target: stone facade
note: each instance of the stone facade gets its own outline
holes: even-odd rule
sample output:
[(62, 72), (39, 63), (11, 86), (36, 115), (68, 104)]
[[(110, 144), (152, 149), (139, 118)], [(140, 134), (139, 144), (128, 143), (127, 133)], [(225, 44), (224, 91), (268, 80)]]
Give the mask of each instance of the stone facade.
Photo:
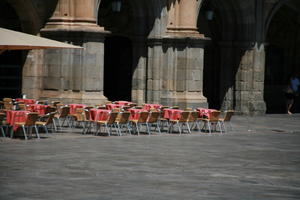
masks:
[[(277, 10), (284, 6), (299, 6), (297, 1), (287, 4), (280, 0), (251, 0), (247, 1), (239, 0), (178, 0), (121, 0), (121, 11), (114, 11), (112, 7), (112, 1), (104, 0), (74, 0), (42, 1), (30, 0), (25, 2), (16, 0), (6, 2), (5, 6), (11, 6), (21, 18), (20, 23), (23, 31), (61, 41), (83, 46), (85, 50), (36, 50), (28, 53), (23, 66), (22, 85), (22, 92), (30, 98), (60, 100), (65, 103), (78, 102), (94, 105), (103, 103), (109, 99), (104, 95), (105, 70), (111, 66), (105, 66), (105, 42), (107, 37), (120, 37), (127, 38), (131, 43), (132, 57), (130, 58), (132, 77), (129, 86), (131, 91), (130, 100), (139, 104), (146, 103), (160, 103), (166, 105), (177, 105), (183, 108), (188, 107), (210, 107), (224, 110), (233, 109), (242, 114), (261, 114), (266, 112), (265, 93), (265, 43), (268, 29)], [(210, 12), (214, 14), (211, 18), (206, 15)], [(119, 59), (112, 56), (107, 56), (111, 59)]]

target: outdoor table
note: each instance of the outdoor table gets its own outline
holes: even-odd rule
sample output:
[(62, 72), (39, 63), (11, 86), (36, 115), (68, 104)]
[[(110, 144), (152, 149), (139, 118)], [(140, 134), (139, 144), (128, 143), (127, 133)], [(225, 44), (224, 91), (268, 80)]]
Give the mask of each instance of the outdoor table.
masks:
[(164, 109), (163, 112), (163, 118), (165, 118), (171, 120), (177, 120), (179, 119), (181, 114), (183, 111), (184, 110), (176, 109)]
[(106, 104), (106, 109), (111, 110), (114, 108), (122, 108), (125, 106), (121, 104)]
[(26, 104), (35, 104), (36, 102), (36, 100), (34, 99), (27, 99), (17, 98), (16, 101), (19, 102), (20, 101), (25, 103)]
[(158, 104), (144, 104), (143, 107), (143, 109), (148, 110), (148, 111), (153, 108), (154, 109), (161, 109), (162, 105)]
[(76, 109), (79, 108), (84, 108), (87, 106), (84, 104), (69, 104), (70, 110), (70, 114), (75, 114), (76, 113)]
[(216, 111), (218, 111), (214, 109), (202, 108), (198, 108), (196, 109), (199, 113), (199, 117), (210, 118), (211, 112)]
[(115, 104), (123, 105), (123, 106), (131, 104), (133, 104), (133, 102), (125, 101), (116, 101)]
[(132, 114), (130, 114), (130, 118), (128, 119), (133, 120), (138, 120), (139, 116), (140, 116), (140, 112), (149, 112), (147, 110), (143, 109), (137, 109), (131, 108), (127, 110)]
[(12, 127), (13, 125), (13, 131), (16, 131), (18, 127), (19, 126), (15, 126), (15, 123), (18, 122), (25, 122), (27, 118), (27, 113), (30, 113), (30, 111), (26, 111), (22, 110), (18, 111), (12, 110), (7, 110), (6, 113), (6, 120), (7, 124), (11, 125)]
[(108, 119), (109, 114), (111, 111), (112, 110), (102, 109), (90, 109), (90, 117), (92, 121), (104, 121)]
[(28, 104), (27, 106), (26, 104), (26, 109), (32, 112), (36, 112), (40, 115), (45, 115), (46, 108), (51, 106), (47, 105), (35, 104)]

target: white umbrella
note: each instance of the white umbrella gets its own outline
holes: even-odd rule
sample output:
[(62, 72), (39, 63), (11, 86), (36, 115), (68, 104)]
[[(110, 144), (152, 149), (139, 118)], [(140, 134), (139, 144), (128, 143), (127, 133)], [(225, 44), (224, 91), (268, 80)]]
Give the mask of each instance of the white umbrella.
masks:
[(32, 35), (3, 28), (0, 27), (0, 55), (3, 51), (8, 50), (19, 50), (40, 49), (49, 49), (64, 48), (69, 49), (71, 48), (76, 49), (80, 49), (84, 47), (82, 47), (73, 45), (44, 38), (37, 36)]

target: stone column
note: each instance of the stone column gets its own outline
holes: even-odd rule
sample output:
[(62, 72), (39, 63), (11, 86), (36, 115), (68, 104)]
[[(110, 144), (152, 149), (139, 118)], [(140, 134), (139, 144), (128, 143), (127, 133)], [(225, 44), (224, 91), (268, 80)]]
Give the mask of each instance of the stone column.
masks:
[(89, 104), (98, 104), (103, 102), (107, 99), (103, 95), (104, 46), (104, 37), (107, 32), (96, 24), (94, 4), (94, 0), (59, 0), (55, 12), (41, 31), (42, 36), (61, 41), (83, 46), (85, 48), (80, 50), (76, 49), (62, 50), (49, 50), (45, 51), (44, 59), (45, 65), (43, 81), (43, 90), (40, 98), (44, 98), (63, 101), (64, 103), (79, 102)]
[(143, 38), (134, 38), (133, 43), (133, 67), (136, 66), (136, 68), (132, 69), (133, 71), (132, 84), (132, 101), (138, 103), (136, 104), (141, 105), (146, 102), (145, 101), (146, 96), (145, 92), (146, 84), (146, 79), (145, 77), (147, 66), (146, 60), (147, 54), (145, 50), (145, 39)]
[(252, 114), (250, 115), (264, 114), (266, 110), (266, 107), (263, 96), (264, 96), (264, 85), (265, 55), (264, 46), (263, 44), (259, 46), (256, 44), (253, 48), (246, 51), (242, 57), (240, 65), (236, 77), (236, 89), (235, 93), (236, 103), (236, 110), (244, 114)]
[(152, 102), (160, 102), (166, 105), (178, 105), (182, 108), (189, 107), (207, 107), (207, 100), (203, 95), (203, 67), (204, 45), (207, 39), (197, 31), (197, 3), (200, 3), (196, 0), (182, 0), (180, 1), (172, 1), (168, 7), (168, 22), (165, 35), (161, 38), (150, 38), (148, 44), (148, 53), (147, 90), (147, 101)]

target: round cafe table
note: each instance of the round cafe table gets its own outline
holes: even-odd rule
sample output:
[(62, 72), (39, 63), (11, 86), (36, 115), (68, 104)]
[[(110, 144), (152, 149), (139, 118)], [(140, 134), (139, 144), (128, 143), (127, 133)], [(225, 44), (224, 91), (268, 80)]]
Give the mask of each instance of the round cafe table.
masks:
[(12, 110), (7, 110), (6, 113), (6, 122), (13, 127), (13, 130), (16, 131), (18, 127), (19, 126), (15, 126), (15, 123), (18, 122), (25, 122), (27, 118), (27, 114), (31, 112), (30, 111), (26, 111), (22, 110), (18, 111)]
[(176, 109), (164, 109), (163, 112), (163, 118), (165, 118), (171, 120), (177, 120), (179, 119), (181, 114), (183, 111), (184, 110)]
[(20, 101), (25, 103), (26, 104), (35, 104), (36, 102), (36, 100), (34, 99), (27, 99), (17, 98), (16, 101), (19, 102)]
[(70, 110), (70, 114), (75, 114), (76, 112), (76, 108), (84, 108), (87, 106), (84, 104), (69, 104)]
[(46, 108), (51, 106), (47, 105), (35, 104), (28, 104), (26, 107), (26, 109), (32, 112), (36, 112), (40, 115), (45, 115)]
[(90, 109), (90, 116), (91, 120), (96, 121), (104, 121), (108, 119), (109, 114), (111, 111), (112, 110), (102, 109)]
[(209, 119), (211, 115), (211, 113), (214, 111), (218, 111), (214, 109), (202, 108), (198, 108), (196, 110), (199, 112), (199, 116), (203, 118), (208, 118)]
[(140, 116), (140, 112), (149, 112), (147, 110), (143, 109), (137, 109), (131, 108), (127, 110), (130, 112), (130, 118), (128, 119), (133, 120), (138, 120), (139, 116)]

